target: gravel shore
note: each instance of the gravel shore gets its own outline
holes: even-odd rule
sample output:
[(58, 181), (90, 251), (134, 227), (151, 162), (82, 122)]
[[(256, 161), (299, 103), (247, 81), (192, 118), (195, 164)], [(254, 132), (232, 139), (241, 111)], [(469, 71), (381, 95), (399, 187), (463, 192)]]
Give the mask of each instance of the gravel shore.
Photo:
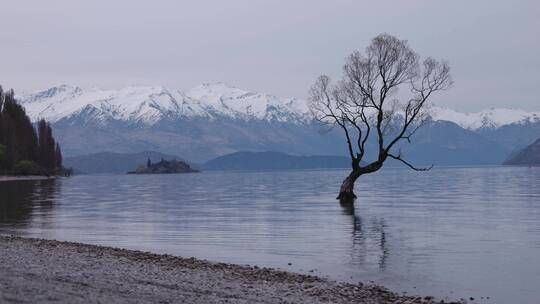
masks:
[(403, 296), (389, 291), (379, 286), (335, 282), (318, 277), (285, 272), (271, 269), (210, 262), (193, 258), (186, 258), (76, 243), (5, 236), (0, 236), (0, 303), (210, 303), (446, 303), (429, 298)]

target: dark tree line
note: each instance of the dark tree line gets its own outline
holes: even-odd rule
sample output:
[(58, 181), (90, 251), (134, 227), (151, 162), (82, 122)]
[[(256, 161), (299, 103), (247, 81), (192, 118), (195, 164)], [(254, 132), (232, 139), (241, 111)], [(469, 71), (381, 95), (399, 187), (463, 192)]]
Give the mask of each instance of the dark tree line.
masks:
[(50, 124), (44, 120), (39, 121), (36, 129), (27, 115), (24, 108), (15, 100), (13, 90), (4, 92), (0, 86), (0, 174), (31, 175), (54, 175), (66, 173), (62, 166), (62, 155), (59, 144), (55, 141)]

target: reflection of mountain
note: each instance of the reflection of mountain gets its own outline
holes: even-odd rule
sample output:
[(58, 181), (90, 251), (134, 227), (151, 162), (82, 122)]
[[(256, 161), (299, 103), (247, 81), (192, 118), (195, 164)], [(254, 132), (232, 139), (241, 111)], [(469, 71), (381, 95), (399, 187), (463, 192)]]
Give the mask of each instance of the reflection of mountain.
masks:
[(28, 181), (18, 181), (0, 182), (0, 228), (3, 224), (14, 225), (25, 225), (29, 223), (34, 216), (47, 213), (46, 210), (53, 208), (55, 199), (58, 195), (60, 190), (60, 181), (53, 179), (48, 180)]
[(374, 219), (370, 221), (365, 221), (358, 215), (356, 215), (354, 203), (350, 202), (342, 202), (340, 203), (344, 213), (350, 217), (352, 221), (352, 246), (351, 255), (352, 263), (357, 264), (371, 264), (373, 261), (366, 261), (376, 259), (378, 267), (381, 271), (385, 269), (389, 252), (386, 240), (385, 224), (384, 219)]

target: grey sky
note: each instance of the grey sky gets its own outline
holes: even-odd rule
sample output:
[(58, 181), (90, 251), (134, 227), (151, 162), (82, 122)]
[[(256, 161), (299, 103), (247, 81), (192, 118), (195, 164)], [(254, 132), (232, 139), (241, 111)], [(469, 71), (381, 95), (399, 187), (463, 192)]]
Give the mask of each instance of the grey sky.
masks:
[(186, 89), (204, 82), (223, 81), (239, 87), (289, 97), (306, 97), (308, 89), (316, 77), (323, 73), (336, 77), (340, 75), (344, 58), (355, 49), (364, 49), (374, 35), (386, 32), (407, 40), (420, 54), (447, 59), (452, 65), (455, 87), (433, 99), (437, 104), (470, 111), (491, 107), (517, 107), (529, 110), (540, 110), (540, 1), (418, 1), (300, 0), (296, 1), (228, 0), (203, 1), (53, 0), (2, 0), (0, 23), (0, 84), (20, 90), (34, 90), (62, 83), (112, 88), (135, 84), (158, 85)]

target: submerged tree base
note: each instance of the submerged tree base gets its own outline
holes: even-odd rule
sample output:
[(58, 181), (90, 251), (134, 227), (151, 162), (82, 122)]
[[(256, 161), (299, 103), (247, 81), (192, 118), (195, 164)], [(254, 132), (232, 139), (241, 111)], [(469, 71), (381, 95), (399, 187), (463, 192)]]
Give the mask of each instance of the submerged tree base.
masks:
[[(354, 184), (361, 174), (360, 169), (359, 171), (356, 167), (347, 177), (343, 182), (340, 188), (340, 191), (337, 197), (337, 199), (341, 201), (342, 200), (353, 202), (357, 197), (354, 192)], [(358, 166), (358, 163), (355, 163), (355, 166)]]
[(338, 196), (335, 198), (341, 201), (355, 202), (353, 201), (358, 197), (352, 192), (340, 192)]

